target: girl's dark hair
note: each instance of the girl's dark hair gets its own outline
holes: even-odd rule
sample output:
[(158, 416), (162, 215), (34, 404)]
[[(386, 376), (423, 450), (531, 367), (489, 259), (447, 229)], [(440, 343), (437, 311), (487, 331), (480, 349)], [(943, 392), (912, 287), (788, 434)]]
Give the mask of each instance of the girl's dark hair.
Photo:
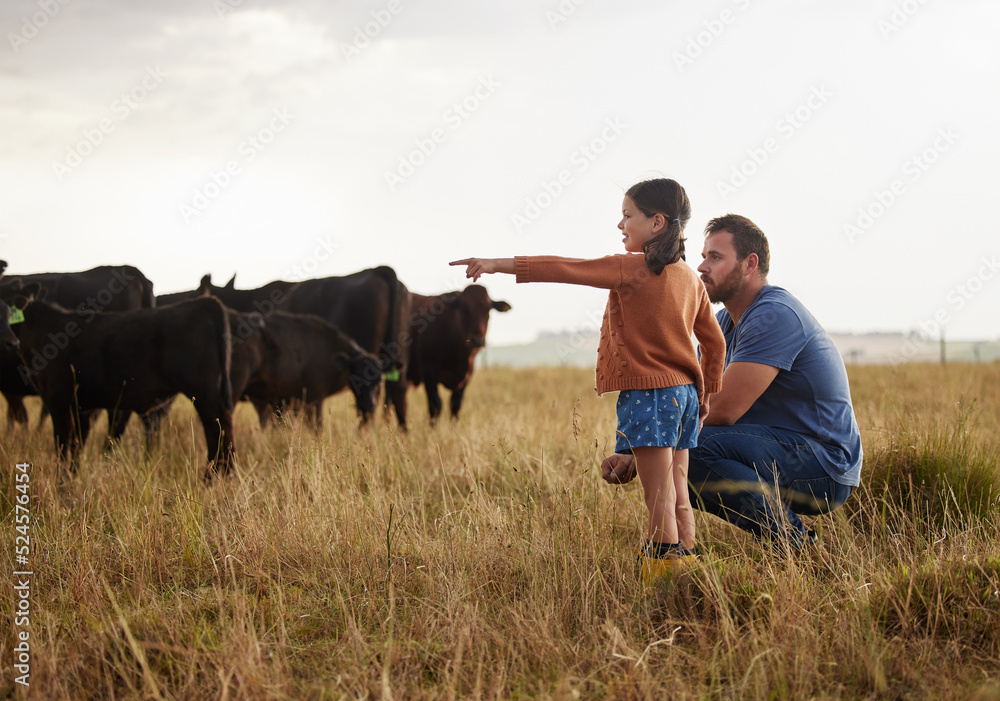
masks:
[(661, 273), (663, 268), (686, 258), (683, 231), (691, 216), (691, 205), (685, 190), (673, 179), (659, 178), (639, 182), (629, 188), (626, 194), (644, 215), (651, 217), (658, 213), (666, 218), (667, 225), (665, 229), (643, 245), (643, 250), (648, 268), (657, 275)]

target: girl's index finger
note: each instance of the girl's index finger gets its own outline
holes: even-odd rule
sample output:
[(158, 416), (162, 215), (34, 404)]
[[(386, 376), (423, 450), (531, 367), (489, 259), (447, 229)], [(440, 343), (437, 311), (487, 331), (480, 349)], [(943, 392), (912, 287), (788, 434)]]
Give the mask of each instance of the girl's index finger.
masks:
[(463, 260), (458, 260), (450, 262), (449, 265), (452, 266), (463, 265), (467, 265), (474, 259), (461, 259)]

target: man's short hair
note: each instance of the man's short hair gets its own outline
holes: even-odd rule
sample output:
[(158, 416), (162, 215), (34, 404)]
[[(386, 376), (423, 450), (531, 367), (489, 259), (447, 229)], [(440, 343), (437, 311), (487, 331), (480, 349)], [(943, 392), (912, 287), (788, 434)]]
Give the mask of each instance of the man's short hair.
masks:
[(769, 246), (765, 234), (749, 218), (739, 215), (731, 214), (711, 219), (705, 227), (705, 236), (724, 230), (730, 232), (733, 238), (733, 243), (739, 260), (744, 260), (751, 253), (757, 254), (758, 260), (758, 269), (762, 277), (766, 277), (769, 270)]

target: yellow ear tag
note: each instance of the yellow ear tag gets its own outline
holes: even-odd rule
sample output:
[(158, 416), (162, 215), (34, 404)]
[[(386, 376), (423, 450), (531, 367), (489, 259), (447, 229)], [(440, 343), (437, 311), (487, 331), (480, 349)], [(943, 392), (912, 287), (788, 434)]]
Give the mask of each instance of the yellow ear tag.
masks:
[(26, 321), (22, 310), (12, 306), (8, 324), (12, 325)]
[(395, 367), (385, 373), (385, 381), (399, 381), (400, 377), (399, 368)]

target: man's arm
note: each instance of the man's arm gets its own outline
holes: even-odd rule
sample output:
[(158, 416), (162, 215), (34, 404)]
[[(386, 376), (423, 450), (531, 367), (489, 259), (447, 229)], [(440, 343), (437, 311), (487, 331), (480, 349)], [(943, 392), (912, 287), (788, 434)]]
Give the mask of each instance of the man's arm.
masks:
[(729, 364), (723, 375), (722, 389), (711, 397), (710, 411), (704, 421), (704, 425), (731, 425), (743, 416), (777, 376), (778, 368), (765, 364), (737, 361)]

